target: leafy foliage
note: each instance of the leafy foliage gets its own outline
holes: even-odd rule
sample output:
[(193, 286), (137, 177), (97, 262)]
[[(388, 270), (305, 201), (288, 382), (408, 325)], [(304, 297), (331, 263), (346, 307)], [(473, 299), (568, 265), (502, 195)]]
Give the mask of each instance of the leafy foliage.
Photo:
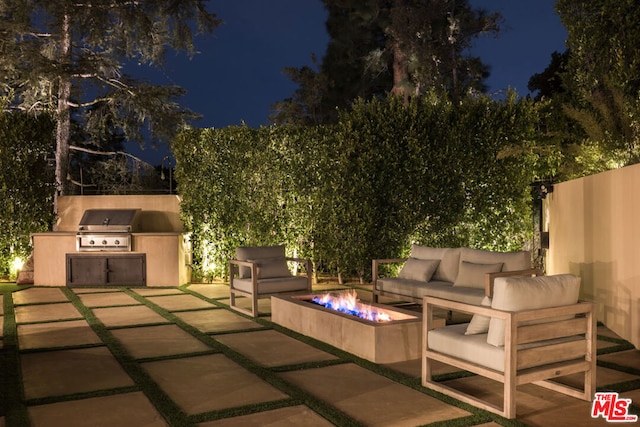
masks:
[(48, 115), (44, 114), (34, 117), (18, 112), (5, 112), (0, 112), (0, 199), (3, 203), (0, 213), (0, 276), (7, 276), (10, 272), (13, 259), (18, 256), (24, 261), (31, 252), (29, 233), (49, 230), (53, 221), (52, 201), (53, 193), (53, 171), (47, 165), (47, 155), (52, 153), (54, 141), (53, 137), (54, 123)]
[(289, 250), (312, 259), (317, 269), (344, 275), (369, 276), (371, 258), (399, 256), (407, 252), (411, 242), (440, 246), (467, 246), (511, 250), (530, 245), (532, 230), (530, 184), (536, 177), (536, 168), (543, 164), (534, 146), (539, 133), (540, 109), (532, 100), (516, 100), (515, 94), (505, 101), (495, 101), (482, 97), (455, 103), (434, 96), (415, 99), (407, 106), (398, 98), (356, 102), (350, 110), (340, 111), (338, 123), (330, 126), (204, 129), (183, 131), (173, 144), (185, 222), (193, 233), (194, 252), (197, 265), (203, 275), (226, 276), (226, 262), (238, 245), (258, 245), (284, 243)]
[(134, 141), (142, 142), (146, 139), (154, 143), (169, 140), (184, 123), (196, 115), (181, 107), (175, 100), (185, 92), (175, 85), (157, 86), (122, 73), (127, 64), (132, 71), (136, 66), (160, 66), (168, 49), (182, 50), (194, 55), (193, 35), (197, 32), (211, 32), (220, 22), (214, 14), (207, 12), (204, 0), (147, 0), (134, 2), (107, 0), (80, 3), (63, 0), (37, 0), (28, 2), (11, 0), (0, 3), (0, 92), (16, 94), (10, 98), (12, 109), (56, 112), (56, 182), (58, 191), (63, 194), (67, 191), (67, 180), (73, 119), (86, 128), (86, 135), (95, 146), (99, 146), (107, 134), (116, 133)]

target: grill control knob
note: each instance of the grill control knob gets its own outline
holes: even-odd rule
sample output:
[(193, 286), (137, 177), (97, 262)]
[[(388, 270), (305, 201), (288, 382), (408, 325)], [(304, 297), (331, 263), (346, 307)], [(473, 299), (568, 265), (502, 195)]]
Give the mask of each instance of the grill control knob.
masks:
[(103, 240), (102, 243), (103, 245), (107, 245), (108, 241), (107, 243), (107, 240)]
[(94, 240), (90, 240), (89, 243), (90, 245), (94, 245), (95, 243), (95, 241)]
[(120, 245), (120, 241), (116, 239), (114, 242), (115, 245)]

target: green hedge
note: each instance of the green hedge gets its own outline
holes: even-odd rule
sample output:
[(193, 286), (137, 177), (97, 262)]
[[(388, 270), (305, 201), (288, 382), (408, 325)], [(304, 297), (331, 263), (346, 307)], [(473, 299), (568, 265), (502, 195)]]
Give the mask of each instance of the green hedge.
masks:
[(517, 100), (512, 96), (501, 102), (482, 97), (470, 98), (457, 105), (435, 98), (422, 98), (405, 107), (395, 99), (356, 102), (349, 111), (342, 111), (337, 125), (301, 128), (287, 127), (192, 129), (182, 132), (172, 144), (177, 163), (176, 176), (182, 198), (182, 210), (186, 224), (193, 233), (195, 271), (207, 276), (227, 277), (226, 262), (238, 245), (286, 244), (290, 253), (311, 258), (317, 269), (340, 275), (370, 276), (370, 259), (406, 255), (412, 242), (438, 246), (467, 246), (501, 250), (514, 250), (530, 245), (532, 234), (530, 183), (536, 178), (537, 159), (532, 148), (538, 136), (539, 106), (526, 99)]
[(0, 112), (0, 199), (2, 203), (0, 214), (0, 276), (14, 279), (13, 262), (16, 257), (26, 260), (31, 252), (29, 233), (49, 230), (53, 221), (53, 200), (54, 190), (52, 169), (47, 167), (47, 155), (53, 153), (53, 136), (54, 124), (50, 117), (44, 114), (34, 118), (24, 113), (12, 112)]

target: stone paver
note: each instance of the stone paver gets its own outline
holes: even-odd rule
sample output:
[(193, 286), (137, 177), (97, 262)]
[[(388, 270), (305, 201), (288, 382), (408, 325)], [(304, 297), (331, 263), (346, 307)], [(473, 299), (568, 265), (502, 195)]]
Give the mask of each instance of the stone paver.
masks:
[(257, 328), (261, 328), (262, 325), (228, 310), (219, 308), (217, 309), (192, 311), (182, 312), (176, 312), (175, 315), (182, 320), (204, 333), (224, 332), (238, 330)]
[(92, 348), (74, 349), (45, 352), (28, 353), (20, 355), (23, 376), (24, 394), (27, 399), (66, 395), (78, 393), (132, 386), (133, 382), (106, 347), (94, 347)]
[(189, 285), (188, 289), (206, 297), (212, 299), (228, 298), (229, 296), (230, 289), (228, 285), (216, 284), (197, 284), (193, 285)]
[(78, 295), (83, 304), (89, 307), (100, 307), (117, 306), (136, 305), (141, 303), (134, 298), (122, 292), (104, 292), (106, 293), (84, 294)]
[(132, 288), (131, 290), (139, 295), (144, 296), (170, 295), (180, 294), (184, 294), (184, 292), (178, 288), (160, 288), (150, 287), (148, 288)]
[(216, 340), (229, 347), (239, 352), (264, 366), (274, 367), (318, 361), (337, 359), (337, 357), (313, 347), (279, 332), (272, 330), (267, 330), (263, 331), (258, 331), (215, 336)]
[(32, 427), (44, 426), (85, 427), (87, 426), (98, 427), (132, 426), (163, 427), (169, 426), (166, 422), (142, 392), (134, 392), (109, 396), (99, 397), (34, 406), (27, 408)]
[(288, 396), (221, 354), (199, 356), (143, 363), (142, 366), (159, 386), (189, 415), (211, 411), (251, 404), (284, 399)]
[(134, 325), (140, 325), (162, 323), (169, 323), (169, 321), (159, 314), (148, 307), (143, 305), (135, 306), (112, 307), (104, 308), (94, 308), (92, 313), (107, 327), (118, 327)]
[(191, 310), (193, 309), (210, 308), (215, 307), (210, 303), (192, 295), (186, 294), (179, 295), (157, 296), (146, 297), (149, 301), (169, 311)]
[(75, 346), (94, 344), (101, 344), (102, 342), (93, 330), (85, 320), (76, 320), (72, 321), (67, 321), (48, 323), (40, 323), (21, 325), (17, 326), (19, 347), (22, 350), (44, 348), (49, 348)]
[(343, 364), (327, 367), (281, 373), (284, 379), (293, 383), (366, 425), (371, 426), (414, 426), (462, 417), (470, 415), (468, 412), (450, 405), (353, 364)]
[(12, 294), (13, 298), (14, 304), (18, 305), (25, 304), (41, 303), (62, 302), (68, 301), (68, 298), (64, 294), (60, 288), (29, 288), (27, 289), (21, 290)]
[(79, 311), (74, 307), (72, 303), (53, 303), (49, 304), (29, 305), (15, 307), (15, 314), (16, 322), (20, 323), (53, 321), (57, 320), (74, 319), (78, 319), (83, 318)]
[(334, 425), (305, 406), (294, 406), (242, 416), (198, 424), (199, 427), (243, 427), (284, 426), (296, 427), (304, 425), (306, 427), (329, 427)]
[(132, 357), (139, 359), (184, 354), (199, 352), (203, 352), (212, 349), (204, 343), (174, 324), (164, 325), (118, 329), (111, 331), (115, 338), (119, 340)]
[(73, 292), (78, 295), (83, 294), (90, 293), (113, 292), (117, 292), (118, 290), (111, 287), (107, 287), (103, 286), (101, 287), (72, 287)]
[(630, 350), (599, 356), (598, 359), (604, 361), (617, 364), (623, 366), (630, 367), (635, 369), (640, 370), (640, 350)]

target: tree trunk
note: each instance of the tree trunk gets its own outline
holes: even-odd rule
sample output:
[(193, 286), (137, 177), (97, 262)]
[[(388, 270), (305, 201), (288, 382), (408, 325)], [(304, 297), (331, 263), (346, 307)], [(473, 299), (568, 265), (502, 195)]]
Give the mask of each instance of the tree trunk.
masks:
[[(56, 181), (56, 192), (54, 198), (54, 213), (57, 213), (57, 197), (67, 193), (67, 177), (69, 169), (69, 156), (70, 122), (71, 120), (69, 103), (71, 95), (71, 88), (72, 84), (71, 79), (68, 75), (64, 74), (60, 77), (59, 83), (57, 113), (56, 144), (56, 153), (55, 157), (56, 161), (55, 177)], [(71, 33), (70, 16), (66, 14), (63, 22), (61, 43), (60, 50), (60, 62), (64, 68), (71, 65)]]
[(393, 63), (392, 67), (393, 71), (393, 86), (391, 90), (392, 95), (403, 97), (404, 106), (409, 104), (409, 93), (408, 86), (409, 76), (407, 58), (404, 52), (397, 41), (393, 44)]

